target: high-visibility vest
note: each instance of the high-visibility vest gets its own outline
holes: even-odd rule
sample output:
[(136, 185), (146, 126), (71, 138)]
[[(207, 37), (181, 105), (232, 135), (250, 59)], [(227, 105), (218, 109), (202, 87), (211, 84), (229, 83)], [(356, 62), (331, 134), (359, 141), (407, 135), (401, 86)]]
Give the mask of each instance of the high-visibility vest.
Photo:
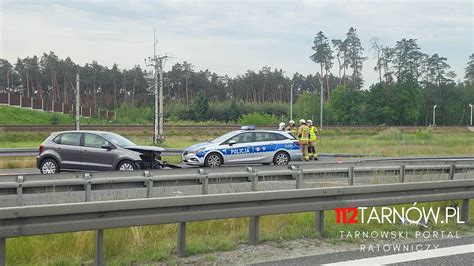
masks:
[(300, 126), (298, 130), (298, 140), (302, 143), (307, 143), (309, 140), (309, 127), (306, 125), (304, 124)]
[(312, 141), (316, 141), (317, 139), (317, 133), (318, 131), (316, 127), (315, 126), (311, 126), (309, 129), (309, 140)]

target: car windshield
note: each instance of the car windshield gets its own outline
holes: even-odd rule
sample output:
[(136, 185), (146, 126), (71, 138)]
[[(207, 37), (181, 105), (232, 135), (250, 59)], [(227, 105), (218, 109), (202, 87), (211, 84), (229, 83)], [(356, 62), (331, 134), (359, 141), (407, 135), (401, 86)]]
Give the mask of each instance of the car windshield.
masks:
[(221, 143), (234, 136), (235, 134), (236, 136), (236, 132), (234, 131), (232, 132), (230, 132), (219, 137), (211, 141), (213, 143)]
[(124, 137), (114, 133), (103, 133), (105, 134), (101, 134), (101, 135), (114, 144), (118, 146), (123, 148), (126, 147), (136, 146), (136, 144)]

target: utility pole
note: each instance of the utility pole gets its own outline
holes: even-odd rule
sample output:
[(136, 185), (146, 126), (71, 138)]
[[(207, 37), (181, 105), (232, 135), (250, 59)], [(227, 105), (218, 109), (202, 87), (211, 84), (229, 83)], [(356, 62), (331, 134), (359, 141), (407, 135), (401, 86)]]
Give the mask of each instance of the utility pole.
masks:
[(294, 80), (291, 85), (290, 92), (290, 120), (293, 120), (293, 94)]
[(189, 104), (188, 103), (188, 75), (187, 73), (185, 79), (186, 77), (186, 106), (188, 109)]
[(7, 89), (10, 90), (10, 80), (9, 82), (10, 78), (9, 80), (10, 70), (7, 70)]
[(75, 114), (76, 130), (80, 130), (80, 79), (79, 72), (76, 72), (76, 107)]
[(163, 59), (160, 59), (159, 62), (159, 70), (160, 80), (159, 99), (159, 133), (160, 137), (163, 136)]
[(320, 94), (320, 129), (322, 129), (323, 125), (323, 111), (324, 97), (324, 93), (323, 84), (324, 86), (322, 75), (322, 65), (321, 67), (320, 84), (321, 85)]
[(470, 110), (471, 111), (470, 116), (470, 126), (474, 125), (473, 124), (473, 105), (471, 104), (469, 104)]
[[(153, 142), (156, 144), (162, 139), (163, 135), (163, 60), (165, 60), (169, 57), (167, 55), (161, 56), (156, 56), (156, 46), (157, 42), (155, 32), (154, 30), (154, 53), (153, 57), (148, 57), (148, 63), (146, 58), (144, 63), (148, 66), (154, 66), (154, 94), (155, 98), (154, 115), (154, 133)], [(158, 90), (158, 74), (159, 76), (159, 80), (160, 86)]]

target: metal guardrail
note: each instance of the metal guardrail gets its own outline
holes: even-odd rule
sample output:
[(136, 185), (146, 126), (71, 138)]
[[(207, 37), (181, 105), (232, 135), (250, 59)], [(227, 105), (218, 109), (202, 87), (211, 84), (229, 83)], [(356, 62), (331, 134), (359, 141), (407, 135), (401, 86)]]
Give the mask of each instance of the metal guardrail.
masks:
[[(0, 157), (22, 157), (37, 156), (38, 154), (38, 148), (1, 148), (0, 151)], [(175, 155), (181, 155), (184, 149), (172, 148), (165, 148), (165, 149), (162, 153), (162, 155), (168, 156)]]
[(474, 198), (474, 180), (453, 180), (447, 181), (343, 187), (257, 192), (236, 193), (213, 195), (187, 196), (174, 198), (159, 198), (49, 205), (0, 208), (0, 265), (4, 265), (6, 256), (6, 238), (78, 231), (97, 230), (96, 239), (96, 265), (103, 265), (104, 229), (171, 223), (179, 223), (177, 247), (179, 256), (185, 256), (186, 222), (244, 217), (249, 217), (249, 244), (258, 244), (259, 234), (259, 217), (263, 215), (283, 214), (301, 212), (316, 212), (315, 230), (323, 232), (324, 211), (340, 207), (396, 205), (417, 202), (429, 202), (451, 200), (463, 200), (461, 216), (463, 221), (469, 221), (469, 199)]
[(208, 194), (210, 190), (215, 193), (217, 187), (209, 185), (227, 185), (226, 193), (235, 191), (237, 187), (239, 191), (256, 191), (259, 183), (265, 184), (269, 182), (278, 183), (284, 181), (281, 186), (293, 182), (296, 188), (303, 188), (309, 179), (313, 182), (319, 178), (340, 179), (348, 185), (354, 185), (360, 178), (382, 173), (395, 176), (391, 182), (407, 183), (406, 176), (411, 174), (422, 173), (438, 173), (447, 174), (446, 179), (454, 181), (456, 173), (463, 173), (474, 170), (474, 160), (458, 164), (448, 161), (444, 161), (445, 164), (435, 165), (390, 165), (368, 166), (353, 164), (344, 165), (332, 164), (321, 165), (313, 164), (308, 164), (284, 166), (263, 166), (212, 168), (198, 169), (194, 168), (169, 170), (159, 170), (124, 172), (68, 173), (53, 175), (10, 175), (0, 176), (0, 207), (79, 202), (95, 200), (115, 200), (131, 198), (162, 197), (171, 196), (171, 190), (181, 191), (180, 187), (188, 188), (188, 194)]

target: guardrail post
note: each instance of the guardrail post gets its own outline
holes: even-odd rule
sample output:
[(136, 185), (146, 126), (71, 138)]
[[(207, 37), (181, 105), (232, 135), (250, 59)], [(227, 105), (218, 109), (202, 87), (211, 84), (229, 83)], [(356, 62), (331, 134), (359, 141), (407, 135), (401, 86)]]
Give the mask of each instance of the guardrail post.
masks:
[(178, 257), (185, 257), (186, 239), (186, 222), (182, 222), (178, 224), (178, 232), (177, 247), (177, 251)]
[[(249, 218), (249, 244), (252, 245), (257, 245), (259, 240), (259, 216), (252, 216), (250, 217)], [(249, 172), (249, 179), (251, 180), (252, 184), (252, 191), (257, 191), (258, 178), (258, 174), (256, 170), (251, 167), (247, 167), (247, 171)]]
[(324, 210), (320, 210), (315, 212), (315, 230), (321, 235), (323, 234), (324, 226)]
[(349, 167), (348, 172), (348, 182), (349, 186), (353, 186), (354, 184), (354, 167), (352, 166), (353, 167)]
[(256, 170), (251, 167), (247, 167), (247, 171), (249, 172), (249, 179), (252, 183), (251, 191), (257, 191), (258, 177), (258, 175), (257, 170)]
[(22, 206), (22, 197), (23, 191), (22, 184), (24, 180), (24, 177), (20, 175), (20, 176), (17, 177), (17, 181), (18, 185), (17, 190), (17, 196), (16, 205), (18, 206)]
[(456, 168), (455, 163), (453, 163), (450, 165), (449, 174), (449, 180), (454, 180), (455, 166)]
[(469, 224), (469, 199), (463, 199), (462, 205), (461, 214), (462, 221), (465, 221), (466, 224)]
[[(100, 266), (104, 265), (103, 253), (104, 237), (104, 231), (103, 229), (100, 229), (96, 230), (96, 241), (95, 239), (96, 249), (95, 260), (94, 265), (96, 266)], [(85, 201), (87, 202), (91, 201), (92, 196), (91, 193), (91, 185), (92, 181), (91, 180), (92, 176), (88, 173), (84, 173), (85, 185)]]
[(2, 266), (6, 265), (6, 239), (4, 238), (0, 238), (0, 266)]
[(84, 176), (85, 182), (84, 186), (85, 188), (85, 201), (87, 202), (91, 200), (91, 177), (90, 173), (84, 173), (83, 178)]
[(400, 168), (399, 179), (400, 183), (404, 183), (405, 177), (405, 171), (406, 167), (405, 165), (401, 165)]
[(252, 216), (254, 217), (249, 217), (249, 244), (252, 245), (257, 245), (259, 241), (259, 216)]
[(292, 177), (296, 180), (296, 189), (299, 189), (304, 187), (303, 172), (303, 170), (299, 169), (299, 167), (295, 165), (291, 165), (290, 164), (289, 169), (293, 171)]
[(104, 230), (102, 229), (98, 229), (100, 230), (96, 230), (96, 248), (95, 261), (94, 265), (96, 266), (100, 266), (104, 265), (104, 256), (103, 252), (104, 238)]
[(145, 180), (145, 185), (147, 188), (146, 197), (149, 198), (152, 196), (153, 188), (153, 182), (152, 177), (153, 175), (148, 171), (144, 171), (144, 173), (143, 173), (145, 177), (149, 177), (149, 178), (146, 182)]
[(208, 193), (209, 177), (208, 172), (203, 169), (199, 169), (199, 174), (203, 176), (201, 177), (202, 187), (202, 195), (207, 195)]

